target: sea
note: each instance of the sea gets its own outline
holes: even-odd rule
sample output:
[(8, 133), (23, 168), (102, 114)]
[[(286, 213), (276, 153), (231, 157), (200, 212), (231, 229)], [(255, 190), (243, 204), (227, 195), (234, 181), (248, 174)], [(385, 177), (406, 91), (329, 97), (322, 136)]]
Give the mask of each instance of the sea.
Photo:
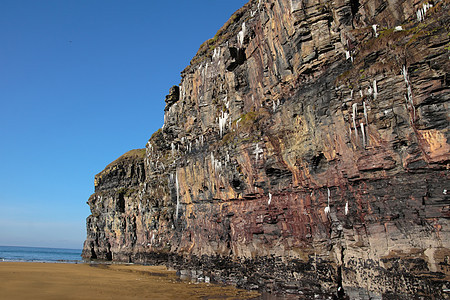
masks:
[(4, 246), (0, 246), (0, 262), (4, 261), (7, 262), (38, 262), (61, 263), (75, 263), (82, 262), (81, 255), (82, 250), (80, 249), (47, 248), (37, 247)]

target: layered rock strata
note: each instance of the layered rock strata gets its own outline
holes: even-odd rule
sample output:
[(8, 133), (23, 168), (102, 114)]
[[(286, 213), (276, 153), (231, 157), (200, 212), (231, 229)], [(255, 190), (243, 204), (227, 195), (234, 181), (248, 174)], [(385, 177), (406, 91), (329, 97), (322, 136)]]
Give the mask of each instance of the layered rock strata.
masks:
[(203, 44), (182, 75), (181, 83), (171, 88), (166, 100), (164, 126), (151, 137), (145, 149), (128, 152), (96, 176), (96, 190), (89, 200), (92, 214), (87, 219), (87, 237), (83, 252), (84, 258), (145, 263), (168, 262), (179, 268), (198, 270), (212, 278), (231, 281), (243, 287), (292, 293), (307, 296), (332, 294), (338, 297), (401, 299), (414, 297), (448, 299), (450, 246), (449, 153), (449, 80), (450, 76), (449, 1), (344, 1), (253, 0), (236, 12), (214, 37)]

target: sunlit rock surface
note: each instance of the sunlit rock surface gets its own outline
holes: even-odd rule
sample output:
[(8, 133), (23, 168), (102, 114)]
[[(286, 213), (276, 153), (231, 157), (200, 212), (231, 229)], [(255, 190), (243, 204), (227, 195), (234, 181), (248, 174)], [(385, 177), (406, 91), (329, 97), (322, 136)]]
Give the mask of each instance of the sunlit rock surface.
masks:
[(238, 10), (213, 38), (203, 44), (182, 75), (181, 84), (171, 88), (166, 100), (164, 127), (152, 135), (145, 149), (130, 151), (97, 175), (95, 193), (88, 199), (92, 214), (87, 218), (87, 237), (83, 252), (84, 258), (145, 263), (168, 263), (180, 269), (199, 270), (218, 281), (224, 280), (248, 288), (291, 293), (311, 297), (328, 294), (355, 299), (449, 298), (450, 222), (449, 140), (450, 22), (448, 1), (342, 1), (254, 0)]

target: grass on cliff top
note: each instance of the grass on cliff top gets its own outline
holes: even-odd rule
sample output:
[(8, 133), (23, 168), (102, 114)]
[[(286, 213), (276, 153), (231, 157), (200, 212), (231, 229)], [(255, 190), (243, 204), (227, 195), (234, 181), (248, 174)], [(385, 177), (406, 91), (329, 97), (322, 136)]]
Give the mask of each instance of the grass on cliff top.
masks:
[[(209, 39), (202, 44), (194, 57), (190, 63), (191, 66), (201, 61), (206, 57), (212, 57), (212, 51), (219, 45), (225, 41), (230, 39), (230, 37), (235, 35), (235, 30), (231, 30), (231, 26), (240, 20), (245, 14), (245, 13), (249, 11), (249, 6), (252, 4), (249, 2), (235, 12), (230, 18), (217, 32), (213, 38)], [(189, 66), (186, 68), (189, 69)]]
[(127, 152), (106, 166), (105, 168), (100, 174), (107, 171), (116, 165), (125, 160), (132, 159), (142, 159), (144, 158), (146, 154), (146, 149), (144, 148), (140, 148), (142, 149), (134, 149)]

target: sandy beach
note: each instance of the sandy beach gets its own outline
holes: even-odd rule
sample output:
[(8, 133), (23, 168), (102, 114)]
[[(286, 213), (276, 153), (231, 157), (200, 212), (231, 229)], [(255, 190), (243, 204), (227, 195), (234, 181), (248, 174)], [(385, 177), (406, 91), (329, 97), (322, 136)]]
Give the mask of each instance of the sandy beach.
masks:
[(229, 286), (225, 287), (211, 284), (196, 284), (185, 282), (180, 282), (174, 271), (168, 271), (164, 266), (112, 265), (70, 264), (58, 263), (34, 263), (0, 262), (0, 299), (104, 299), (250, 299), (256, 297), (257, 293), (237, 289)]

